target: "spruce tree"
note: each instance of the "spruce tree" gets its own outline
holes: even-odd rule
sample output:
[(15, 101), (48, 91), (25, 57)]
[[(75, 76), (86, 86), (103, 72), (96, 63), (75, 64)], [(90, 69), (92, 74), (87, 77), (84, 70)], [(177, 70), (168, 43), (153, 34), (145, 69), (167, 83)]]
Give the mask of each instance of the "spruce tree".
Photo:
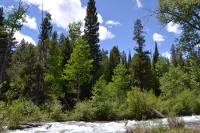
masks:
[(98, 34), (99, 28), (99, 24), (96, 9), (95, 4), (96, 4), (95, 0), (89, 0), (87, 7), (85, 20), (84, 31), (84, 38), (88, 43), (90, 47), (90, 59), (92, 59), (94, 60), (92, 64), (93, 66), (91, 72), (91, 73), (94, 77), (94, 84), (96, 79), (97, 80), (99, 76), (97, 75), (100, 68), (101, 60), (102, 59), (101, 56), (100, 45), (98, 44), (99, 42), (99, 32)]
[(40, 27), (41, 31), (40, 30), (40, 35), (38, 36), (39, 40), (38, 49), (38, 61), (36, 65), (36, 81), (37, 85), (35, 89), (34, 90), (34, 96), (35, 94), (34, 102), (37, 103), (38, 103), (39, 98), (41, 98), (43, 99), (39, 101), (46, 101), (44, 100), (45, 96), (45, 89), (49, 89), (47, 88), (49, 87), (45, 86), (44, 82), (45, 72), (47, 68), (48, 70), (48, 54), (49, 44), (47, 43), (51, 36), (52, 32), (51, 18), (51, 14), (47, 13)]
[(110, 74), (108, 80), (111, 81), (112, 77), (113, 73), (114, 75), (114, 70), (116, 67), (120, 62), (120, 57), (121, 57), (118, 47), (114, 46), (110, 52), (109, 64), (110, 68), (109, 67), (110, 71), (109, 70)]
[(7, 74), (9, 78), (10, 84), (12, 84), (11, 89), (9, 89), (7, 93), (12, 94), (11, 97), (9, 94), (8, 99), (10, 99), (15, 98), (21, 96), (22, 96), (28, 99), (33, 99), (34, 97), (33, 90), (34, 90), (36, 86), (36, 82), (35, 64), (37, 61), (37, 47), (32, 44), (27, 42), (24, 40), (23, 39), (13, 53), (11, 57), (11, 61), (9, 67), (7, 71)]
[(59, 45), (62, 52), (62, 58), (63, 56), (62, 65), (64, 67), (66, 63), (67, 65), (69, 58), (70, 60), (70, 56), (73, 50), (73, 46), (69, 38), (70, 37), (67, 37), (63, 34), (61, 34), (59, 40), (58, 41), (60, 45)]
[(150, 88), (149, 82), (151, 79), (151, 66), (149, 54), (151, 53), (149, 51), (145, 51), (143, 50), (145, 46), (145, 42), (144, 35), (142, 34), (146, 33), (143, 31), (143, 27), (140, 19), (137, 19), (134, 24), (134, 30), (133, 34), (134, 34), (133, 40), (135, 40), (137, 45), (134, 49), (137, 52), (133, 55), (135, 56), (132, 58), (131, 66), (132, 76), (132, 85), (135, 86), (139, 87), (141, 90), (145, 89), (149, 90)]
[(159, 53), (157, 45), (157, 42), (155, 42), (155, 48), (153, 56), (152, 65), (153, 70), (155, 70), (155, 66), (157, 62), (159, 57)]
[(155, 48), (153, 56), (152, 65), (152, 73), (153, 71), (152, 80), (153, 78), (152, 82), (151, 82), (153, 87), (151, 88), (153, 89), (156, 96), (159, 96), (161, 91), (159, 89), (159, 79), (157, 78), (159, 78), (157, 73), (155, 69), (156, 67), (156, 63), (158, 62), (159, 54), (157, 44), (157, 42), (155, 42)]
[[(3, 30), (3, 32), (6, 31), (7, 33), (7, 38), (6, 42), (7, 44), (2, 47), (4, 47), (4, 51), (3, 55), (1, 59), (2, 60), (0, 72), (0, 81), (3, 82), (6, 80), (6, 72), (9, 62), (12, 51), (15, 46), (16, 42), (14, 38), (13, 37), (16, 31), (20, 30), (23, 25), (23, 24), (25, 21), (25, 14), (28, 8), (28, 6), (26, 6), (24, 2), (20, 1), (16, 4), (19, 4), (11, 10), (7, 17), (7, 19), (4, 19), (3, 24), (5, 25), (6, 29), (7, 30)], [(1, 14), (1, 20), (3, 20), (2, 13), (3, 15), (3, 10), (2, 7), (0, 12)], [(1, 87), (0, 90), (0, 94), (2, 90), (2, 88)]]
[(1, 68), (3, 61), (3, 57), (5, 53), (5, 51), (7, 44), (7, 35), (8, 35), (6, 31), (5, 26), (3, 23), (4, 19), (4, 15), (3, 8), (2, 6), (0, 9), (0, 43), (1, 41), (0, 46), (0, 68)]
[(177, 55), (176, 48), (174, 44), (172, 44), (170, 49), (171, 53), (171, 63), (176, 67), (178, 64), (177, 59)]

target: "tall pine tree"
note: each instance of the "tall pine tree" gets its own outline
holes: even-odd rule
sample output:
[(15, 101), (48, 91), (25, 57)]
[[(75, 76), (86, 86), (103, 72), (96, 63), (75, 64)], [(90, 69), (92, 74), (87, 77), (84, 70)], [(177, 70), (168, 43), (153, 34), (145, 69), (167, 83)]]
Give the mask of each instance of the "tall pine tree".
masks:
[(177, 53), (176, 48), (174, 44), (172, 44), (170, 49), (171, 53), (171, 63), (176, 67), (178, 65), (177, 58)]
[(149, 90), (150, 88), (149, 82), (151, 79), (150, 80), (151, 74), (151, 67), (150, 58), (149, 56), (150, 52), (148, 51), (144, 51), (143, 49), (145, 46), (145, 42), (144, 35), (142, 34), (146, 33), (143, 31), (143, 27), (140, 19), (137, 19), (134, 24), (134, 35), (133, 40), (135, 40), (137, 45), (134, 49), (136, 52), (136, 53), (132, 59), (131, 65), (132, 77), (132, 81), (131, 85), (139, 87), (141, 90), (145, 89)]
[[(38, 51), (39, 52), (38, 55), (39, 56), (38, 61), (36, 65), (36, 81), (37, 85), (34, 91), (35, 98), (34, 99), (35, 103), (38, 103), (38, 100), (43, 101), (45, 100), (43, 98), (45, 97), (44, 92), (45, 94), (45, 89), (49, 88), (47, 86), (46, 88), (44, 82), (45, 72), (48, 67), (48, 50), (49, 48), (47, 39), (48, 40), (49, 40), (52, 33), (51, 16), (51, 14), (47, 13), (40, 27), (41, 31), (40, 32), (39, 38)], [(40, 99), (38, 98), (42, 98), (42, 100)]]
[(161, 91), (159, 89), (159, 79), (157, 78), (159, 78), (157, 73), (155, 69), (156, 69), (156, 64), (158, 61), (159, 57), (159, 53), (157, 45), (157, 42), (155, 42), (155, 48), (153, 56), (152, 65), (152, 73), (153, 71), (152, 80), (153, 78), (152, 82), (151, 82), (153, 87), (151, 88), (153, 89), (156, 96), (159, 96)]
[(155, 66), (157, 62), (159, 57), (159, 53), (157, 45), (157, 42), (155, 42), (155, 48), (153, 56), (152, 65), (153, 70), (155, 70)]
[[(10, 57), (13, 49), (15, 46), (16, 42), (14, 41), (15, 39), (13, 37), (16, 31), (20, 30), (23, 25), (23, 24), (25, 21), (25, 14), (28, 8), (29, 8), (23, 1), (19, 1), (16, 7), (13, 7), (13, 8), (9, 14), (8, 13), (7, 19), (4, 19), (3, 23), (6, 28), (7, 35), (7, 39), (6, 43), (8, 43), (2, 47), (4, 47), (4, 52), (1, 59), (2, 61), (0, 71), (0, 81), (3, 82), (5, 81), (6, 77), (7, 65), (8, 67)], [(3, 13), (3, 9), (1, 9), (1, 17)], [(2, 88), (1, 87), (0, 90), (0, 94), (2, 90)], [(3, 19), (2, 16), (1, 19)]]
[(98, 43), (99, 43), (99, 32), (98, 34), (99, 28), (99, 24), (96, 9), (95, 4), (96, 4), (95, 0), (89, 0), (86, 12), (85, 22), (84, 31), (84, 38), (88, 43), (90, 47), (90, 59), (92, 59), (94, 60), (92, 64), (93, 66), (92, 68), (91, 73), (94, 77), (94, 84), (96, 79), (97, 80), (99, 76), (98, 75), (100, 67), (102, 57), (101, 59), (101, 55), (100, 46)]

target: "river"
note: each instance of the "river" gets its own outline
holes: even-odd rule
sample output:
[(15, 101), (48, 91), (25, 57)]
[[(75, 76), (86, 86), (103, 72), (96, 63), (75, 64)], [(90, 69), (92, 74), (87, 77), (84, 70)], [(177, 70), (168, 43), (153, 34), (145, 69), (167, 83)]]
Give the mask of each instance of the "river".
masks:
[[(58, 122), (39, 122), (35, 124), (41, 124), (41, 126), (33, 128), (27, 128), (23, 130), (6, 131), (8, 132), (6, 133), (126, 133), (127, 130), (125, 129), (131, 128), (135, 128), (133, 127), (139, 124), (148, 128), (150, 128), (157, 125), (163, 123), (161, 124), (166, 125), (167, 123), (167, 119), (165, 118), (163, 119), (154, 120), (142, 121), (137, 121), (133, 120), (123, 121), (103, 122), (88, 122), (78, 121)], [(179, 117), (184, 121), (185, 125), (185, 127), (190, 128), (196, 128), (196, 129), (200, 128), (200, 116), (196, 115), (191, 116)]]

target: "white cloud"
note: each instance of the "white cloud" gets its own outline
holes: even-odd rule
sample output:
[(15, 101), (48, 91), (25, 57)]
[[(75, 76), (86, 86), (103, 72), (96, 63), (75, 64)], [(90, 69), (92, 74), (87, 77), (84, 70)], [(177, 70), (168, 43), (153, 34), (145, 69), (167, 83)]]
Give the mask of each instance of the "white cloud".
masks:
[(116, 21), (110, 20), (105, 23), (108, 25), (113, 25), (118, 26), (116, 25), (121, 25), (121, 23)]
[(182, 31), (179, 29), (180, 25), (178, 24), (176, 24), (172, 22), (171, 22), (167, 24), (167, 30), (168, 32), (172, 32), (178, 35), (179, 33), (180, 35)]
[(23, 24), (26, 26), (32, 29), (37, 30), (37, 25), (35, 17), (31, 18), (29, 17), (31, 16), (26, 15), (26, 20), (27, 22)]
[(142, 8), (143, 6), (139, 0), (136, 0), (137, 4), (138, 9), (139, 8)]
[[(59, 27), (63, 28), (67, 30), (68, 28), (68, 24), (75, 21), (79, 21), (84, 22), (84, 20), (86, 13), (86, 7), (82, 7), (81, 2), (80, 0), (43, 0), (43, 7), (44, 11), (48, 11), (52, 16), (53, 22), (54, 23)], [(32, 4), (37, 5), (40, 10), (42, 10), (42, 0), (23, 0), (30, 4)]]
[(160, 34), (156, 33), (154, 33), (153, 36), (153, 40), (159, 42), (166, 40), (163, 38), (165, 37)]
[(28, 42), (33, 44), (36, 45), (35, 41), (30, 37), (22, 34), (18, 31), (17, 31), (14, 36), (16, 39), (16, 41), (21, 42), (21, 40), (25, 39), (23, 40), (27, 41), (28, 41)]
[(103, 23), (103, 20), (101, 15), (99, 14), (97, 14), (98, 20), (98, 21), (100, 24)]
[[(68, 30), (68, 24), (72, 22), (74, 22), (81, 21), (83, 24), (86, 13), (86, 7), (82, 7), (81, 0), (43, 0), (43, 9), (44, 11), (48, 11), (52, 16), (53, 22), (54, 23), (59, 27), (63, 28), (66, 30)], [(104, 26), (99, 26), (99, 36), (100, 40), (104, 40), (116, 37)], [(42, 0), (22, 0), (29, 4), (33, 4), (37, 6), (38, 6), (39, 9), (42, 10)], [(103, 23), (103, 20), (101, 15), (99, 14), (97, 14), (99, 23)], [(82, 32), (83, 31), (83, 27), (81, 27)]]
[(171, 54), (167, 52), (166, 52), (162, 54), (161, 55), (168, 58), (169, 60), (171, 58)]
[(115, 37), (115, 35), (113, 34), (103, 26), (99, 26), (99, 38), (102, 42), (102, 40), (110, 39)]

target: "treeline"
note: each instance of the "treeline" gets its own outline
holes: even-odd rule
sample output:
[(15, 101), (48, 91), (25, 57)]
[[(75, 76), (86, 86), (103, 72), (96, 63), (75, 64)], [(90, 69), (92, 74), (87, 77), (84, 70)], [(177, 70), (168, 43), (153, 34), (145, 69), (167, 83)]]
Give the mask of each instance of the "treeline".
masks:
[[(171, 60), (160, 55), (156, 41), (153, 56), (151, 59), (151, 53), (145, 49), (145, 34), (140, 18), (134, 22), (133, 37), (134, 56), (119, 51), (118, 47), (114, 46), (110, 51), (100, 50), (99, 39), (99, 24), (96, 11), (95, 0), (89, 0), (86, 13), (84, 28), (84, 33), (81, 32), (82, 22), (74, 22), (69, 24), (68, 36), (61, 34), (59, 37), (56, 31), (52, 31), (51, 15), (47, 12), (40, 26), (40, 33), (38, 36), (39, 41), (37, 46), (23, 40), (18, 45), (13, 36), (16, 30), (20, 30), (25, 19), (24, 17), (27, 7), (22, 1), (18, 2), (19, 6), (5, 18), (3, 7), (0, 11), (0, 37), (1, 41), (0, 48), (0, 65), (1, 71), (0, 75), (1, 85), (0, 89), (1, 111), (0, 118), (3, 124), (10, 122), (12, 126), (16, 127), (20, 121), (45, 119), (50, 120), (87, 120), (96, 119), (101, 120), (133, 118), (138, 119), (145, 119), (155, 117), (154, 111), (155, 109), (165, 114), (173, 113), (179, 115), (189, 115), (193, 113), (197, 114), (200, 113), (199, 85), (200, 81), (200, 56), (198, 47), (195, 47), (198, 43), (192, 40), (200, 31), (191, 26), (184, 29), (187, 24), (186, 21), (183, 26), (183, 34), (178, 45), (171, 45)], [(158, 17), (162, 22), (162, 17), (171, 18), (164, 16), (160, 16), (165, 13), (159, 12)], [(187, 32), (188, 36), (188, 43), (184, 38)], [(160, 0), (160, 6), (168, 6), (161, 3), (165, 1)], [(183, 52), (187, 51), (187, 56)], [(179, 21), (182, 25), (182, 20)], [(188, 30), (192, 30), (192, 33)]]

